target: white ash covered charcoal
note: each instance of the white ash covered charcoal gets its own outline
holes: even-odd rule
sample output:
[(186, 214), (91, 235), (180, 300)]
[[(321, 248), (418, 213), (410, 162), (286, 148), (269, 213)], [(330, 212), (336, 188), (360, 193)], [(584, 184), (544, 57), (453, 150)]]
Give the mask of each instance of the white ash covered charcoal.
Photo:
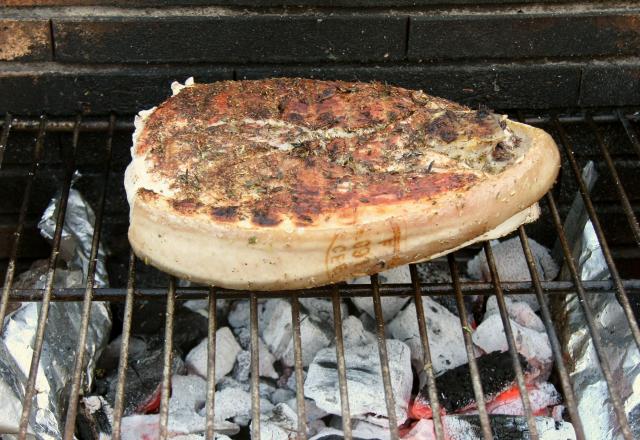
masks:
[[(177, 435), (173, 437), (172, 436), (172, 440), (205, 440), (205, 435), (203, 434), (189, 434), (185, 435)], [(215, 440), (230, 440), (232, 439), (228, 436), (223, 434), (218, 434), (216, 431), (215, 436)]]
[[(310, 399), (305, 399), (305, 413), (308, 424), (322, 418), (330, 414), (328, 412), (318, 407), (314, 401)], [(286, 402), (289, 407), (297, 409), (297, 401), (295, 397), (293, 397), (287, 402)]]
[(445, 283), (451, 283), (451, 274), (446, 259), (444, 262), (436, 261), (430, 261), (416, 264), (416, 267), (419, 279), (423, 283), (436, 283), (440, 284)]
[[(223, 377), (231, 372), (236, 361), (236, 357), (241, 350), (241, 348), (230, 329), (227, 327), (222, 327), (216, 331), (215, 370), (215, 377), (216, 383)], [(186, 358), (186, 364), (189, 372), (207, 378), (208, 340), (205, 338), (194, 348), (189, 353)]]
[[(266, 300), (263, 312), (259, 319), (259, 329), (263, 339), (274, 356), (288, 366), (294, 365), (293, 331), (291, 308), (290, 302), (280, 299)], [(332, 327), (328, 324), (308, 319), (308, 315), (300, 313), (300, 333), (302, 345), (302, 362), (305, 367), (309, 365), (318, 351), (330, 344), (333, 338)]]
[[(373, 414), (387, 417), (387, 413), (377, 344), (370, 344), (365, 346), (352, 347), (345, 351), (345, 359), (350, 409), (353, 416), (369, 414)], [(341, 415), (340, 398), (337, 367), (336, 352), (334, 348), (329, 348), (319, 351), (309, 368), (304, 387), (305, 396), (315, 400), (317, 406), (332, 414)], [(387, 347), (391, 381), (396, 403), (395, 410), (399, 424), (406, 420), (413, 379), (411, 368), (411, 355), (409, 347), (401, 341), (393, 340), (387, 340)]]
[(346, 348), (354, 346), (360, 346), (370, 344), (376, 341), (376, 337), (375, 334), (364, 329), (362, 322), (357, 317), (350, 315), (345, 318), (342, 323), (344, 347)]
[[(450, 369), (468, 362), (463, 336), (459, 318), (453, 314), (440, 304), (427, 297), (423, 297), (423, 308), (426, 321), (432, 364), (435, 373)], [(398, 314), (386, 327), (394, 338), (403, 341), (411, 348), (412, 361), (418, 372), (423, 370), (423, 354), (422, 343), (419, 332), (415, 303), (411, 301), (409, 305)]]
[[(406, 284), (411, 283), (411, 279), (408, 265), (403, 265), (378, 274), (380, 284)], [(391, 296), (386, 296), (381, 298), (382, 311), (385, 322), (393, 319), (409, 300), (409, 297)], [(365, 312), (375, 320), (375, 314), (372, 297), (354, 297), (350, 300), (358, 309)], [(371, 285), (370, 277), (361, 277), (348, 281), (349, 284), (360, 284)]]
[(376, 332), (376, 320), (366, 312), (361, 312), (358, 316), (359, 319), (362, 324), (364, 329), (369, 332), (373, 334), (377, 333)]
[[(500, 281), (530, 281), (531, 277), (522, 246), (518, 236), (501, 242), (496, 240), (492, 241), (491, 245)], [(537, 270), (541, 280), (552, 280), (556, 278), (559, 272), (559, 268), (548, 249), (531, 239), (527, 239), (535, 260)], [(467, 273), (472, 279), (489, 282), (491, 277), (484, 249), (467, 263)], [(539, 310), (537, 299), (532, 293), (527, 295), (518, 295), (518, 299), (528, 302), (535, 311)]]
[[(334, 320), (333, 311), (333, 305), (331, 300), (320, 298), (300, 298), (299, 301), (310, 318), (315, 321), (325, 322), (333, 325)], [(340, 304), (341, 316), (343, 317), (348, 315), (348, 309), (347, 305), (344, 301), (340, 300)]]
[[(523, 301), (518, 301), (514, 298), (505, 297), (505, 303), (509, 317), (521, 325), (530, 329), (540, 332), (544, 332), (546, 331), (543, 323), (541, 319), (534, 311), (528, 303)], [(496, 297), (492, 295), (488, 300), (486, 306), (486, 311), (484, 317), (486, 318), (494, 314), (500, 314)]]
[(171, 379), (171, 396), (169, 402), (169, 415), (168, 428), (170, 432), (188, 434), (193, 433), (204, 432), (206, 424), (205, 417), (198, 414), (198, 409), (205, 407), (207, 384), (205, 379), (195, 375), (184, 376), (180, 375), (174, 375)]
[[(183, 305), (184, 307), (205, 317), (208, 318), (208, 311), (209, 299), (198, 299), (196, 300), (189, 300), (184, 302)], [(230, 305), (230, 300), (224, 299), (216, 299), (216, 317), (219, 323), (222, 322), (226, 322), (227, 317)]]
[[(248, 300), (239, 300), (235, 301), (231, 304), (227, 318), (229, 325), (233, 328), (248, 327), (250, 321), (249, 317), (250, 313), (250, 305)], [(264, 306), (264, 302), (258, 302), (258, 313), (260, 314), (261, 310)]]
[(298, 420), (296, 412), (283, 402), (274, 407), (269, 413), (261, 410), (260, 423), (260, 438), (267, 440), (293, 440), (298, 438), (297, 434)]
[[(362, 421), (356, 421), (352, 428), (353, 440), (386, 440), (390, 439), (390, 432), (388, 428), (385, 428)], [(318, 432), (311, 440), (334, 440), (343, 439), (344, 435), (341, 423), (339, 428), (333, 427), (328, 427)]]
[[(447, 415), (442, 418), (445, 435), (447, 439), (481, 440), (483, 436), (479, 417), (474, 415)], [(515, 416), (491, 415), (489, 419), (495, 439), (530, 439), (530, 432), (525, 417)], [(557, 422), (547, 417), (535, 417), (536, 426), (540, 440), (575, 440), (576, 436), (572, 425), (567, 422)], [(433, 419), (422, 419), (411, 427), (410, 431), (403, 436), (403, 440), (436, 440)]]
[(272, 393), (270, 397), (270, 401), (275, 405), (282, 403), (288, 403), (292, 400), (294, 403), (293, 408), (296, 407), (295, 403), (296, 393), (293, 391), (286, 388), (278, 388)]
[[(234, 423), (245, 426), (250, 422), (251, 416), (251, 396), (249, 392), (241, 388), (232, 387), (228, 387), (215, 392), (215, 412), (214, 416), (216, 421), (233, 419)], [(272, 410), (273, 406), (266, 398), (260, 398), (260, 408), (261, 412), (266, 413)], [(201, 408), (201, 415), (205, 414), (205, 409)]]
[[(266, 377), (274, 379), (278, 379), (279, 376), (273, 365), (275, 359), (264, 343), (260, 338), (259, 359), (259, 373), (261, 377)], [(243, 350), (238, 353), (236, 359), (236, 363), (233, 370), (233, 377), (240, 382), (244, 382), (250, 380), (251, 366), (251, 356), (250, 351)]]
[[(295, 392), (297, 384), (296, 383), (296, 378), (295, 371), (292, 369), (290, 376), (287, 379), (286, 383), (286, 387), (291, 390)], [(306, 382), (307, 372), (303, 370), (303, 380), (305, 380)]]
[[(121, 428), (121, 440), (127, 440), (156, 439), (160, 438), (159, 424), (160, 424), (159, 414), (149, 414), (147, 415), (135, 415), (123, 417)], [(220, 422), (215, 420), (215, 440), (229, 440), (228, 435), (236, 435), (240, 430), (238, 425), (224, 421)], [(197, 434), (186, 434), (178, 432), (169, 432), (169, 437), (173, 439), (186, 438), (199, 438)]]
[[(546, 333), (537, 331), (523, 326), (510, 318), (510, 322), (518, 352), (527, 359), (529, 363), (538, 369), (543, 378), (546, 378), (552, 366), (552, 353), (549, 340)], [(493, 314), (483, 320), (473, 333), (472, 338), (475, 345), (486, 353), (490, 353), (496, 351), (504, 352), (508, 350), (508, 344), (500, 315)]]

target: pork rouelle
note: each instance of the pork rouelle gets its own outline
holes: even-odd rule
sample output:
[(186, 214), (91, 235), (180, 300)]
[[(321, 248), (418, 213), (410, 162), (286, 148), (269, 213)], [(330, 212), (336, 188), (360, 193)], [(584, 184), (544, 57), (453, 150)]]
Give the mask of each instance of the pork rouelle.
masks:
[(552, 185), (559, 170), (559, 155), (553, 139), (542, 130), (508, 120), (485, 109), (474, 110), (424, 93), (382, 84), (302, 79), (270, 79), (250, 81), (228, 81), (206, 84), (174, 85), (174, 96), (136, 118), (132, 161), (124, 177), (130, 208), (129, 240), (136, 254), (157, 267), (182, 278), (233, 289), (273, 290), (312, 287), (381, 271), (403, 264), (430, 259), (477, 241), (499, 237), (538, 217), (537, 201)]

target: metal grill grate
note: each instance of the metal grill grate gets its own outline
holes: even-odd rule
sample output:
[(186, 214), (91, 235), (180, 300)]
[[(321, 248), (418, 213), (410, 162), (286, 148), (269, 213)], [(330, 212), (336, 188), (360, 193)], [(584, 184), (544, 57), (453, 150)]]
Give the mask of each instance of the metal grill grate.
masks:
[[(495, 294), (532, 438), (537, 438), (536, 428), (505, 303), (505, 294), (535, 293), (540, 306), (542, 320), (550, 340), (556, 371), (569, 415), (580, 440), (584, 436), (571, 381), (563, 360), (563, 354), (548, 305), (548, 296), (577, 293), (600, 363), (624, 438), (632, 438), (618, 386), (614, 380), (597, 331), (593, 311), (585, 298), (594, 293), (615, 294), (626, 315), (636, 343), (640, 346), (640, 331), (627, 295), (640, 292), (640, 281), (621, 277), (591, 197), (581, 176), (573, 144), (565, 129), (566, 124), (579, 123), (587, 126), (592, 140), (600, 149), (599, 160), (604, 162), (615, 187), (615, 192), (634, 239), (634, 257), (638, 258), (637, 247), (640, 243), (640, 228), (631, 202), (623, 187), (602, 132), (602, 123), (615, 123), (621, 126), (634, 153), (634, 162), (640, 157), (640, 143), (633, 118), (622, 111), (616, 110), (605, 114), (589, 115), (519, 117), (525, 122), (555, 129), (558, 143), (570, 168), (598, 237), (612, 277), (611, 281), (581, 281), (563, 227), (556, 196), (549, 192), (541, 202), (546, 205), (555, 234), (559, 239), (572, 280), (548, 282), (540, 280), (524, 226), (518, 230), (532, 282), (503, 282), (499, 280), (491, 247), (485, 242), (484, 247), (492, 279), (491, 283), (461, 283), (457, 260), (452, 253), (447, 257), (452, 283), (421, 284), (415, 264), (410, 266), (411, 285), (380, 285), (377, 276), (371, 276), (371, 285), (329, 286), (302, 291), (265, 293), (234, 292), (215, 288), (178, 288), (174, 277), (169, 277), (167, 289), (136, 287), (135, 256), (130, 252), (126, 288), (95, 289), (90, 281), (84, 289), (63, 289), (54, 287), (54, 278), (61, 241), (62, 225), (75, 166), (74, 159), (79, 137), (88, 132), (104, 133), (102, 181), (92, 244), (89, 280), (93, 279), (108, 190), (114, 132), (133, 130), (131, 120), (113, 116), (101, 119), (51, 119), (43, 115), (38, 118), (15, 118), (8, 114), (4, 118), (0, 140), (0, 168), (6, 150), (11, 149), (11, 133), (22, 131), (36, 132), (36, 138), (13, 241), (9, 254), (0, 306), (0, 322), (4, 320), (9, 302), (39, 301), (41, 306), (31, 365), (27, 382), (19, 438), (25, 439), (35, 389), (37, 368), (41, 354), (50, 301), (84, 301), (80, 336), (77, 342), (74, 373), (66, 417), (64, 439), (73, 439), (82, 379), (83, 351), (90, 319), (91, 301), (125, 301), (123, 332), (114, 413), (114, 438), (119, 440), (134, 301), (141, 299), (166, 300), (166, 314), (160, 414), (160, 431), (162, 440), (167, 437), (175, 301), (202, 298), (209, 299), (208, 349), (208, 385), (206, 397), (206, 438), (214, 439), (214, 395), (216, 300), (224, 298), (250, 299), (252, 437), (260, 439), (260, 411), (258, 363), (258, 299), (284, 297), (291, 302), (298, 419), (297, 438), (305, 438), (306, 426), (303, 386), (299, 298), (322, 297), (332, 299), (337, 359), (344, 437), (351, 440), (352, 435), (339, 298), (347, 296), (367, 296), (372, 298), (376, 317), (376, 330), (384, 389), (391, 428), (391, 438), (398, 439), (394, 399), (390, 376), (381, 298), (388, 295), (411, 295), (415, 301), (429, 395), (433, 408), (436, 438), (444, 439), (436, 386), (422, 305), (422, 295), (448, 295), (455, 296), (484, 438), (493, 439), (470, 334), (462, 329), (469, 328), (463, 295)], [(70, 153), (64, 159), (65, 174), (62, 185), (52, 252), (49, 258), (45, 289), (15, 289), (13, 285), (36, 175), (42, 173), (45, 139), (51, 132), (72, 132)]]

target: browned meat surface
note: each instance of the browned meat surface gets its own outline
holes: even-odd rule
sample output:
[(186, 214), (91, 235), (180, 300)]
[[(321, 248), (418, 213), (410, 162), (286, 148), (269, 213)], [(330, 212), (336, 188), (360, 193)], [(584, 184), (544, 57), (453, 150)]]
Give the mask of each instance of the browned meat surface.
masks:
[(406, 199), (425, 200), (444, 192), (460, 191), (477, 181), (485, 173), (496, 173), (513, 160), (519, 141), (509, 133), (500, 117), (485, 110), (476, 111), (423, 93), (377, 83), (355, 83), (298, 79), (271, 79), (255, 81), (229, 81), (188, 87), (161, 105), (147, 120), (136, 146), (138, 155), (146, 155), (152, 164), (151, 172), (169, 183), (173, 191), (172, 206), (181, 213), (206, 212), (215, 221), (251, 220), (254, 224), (267, 227), (279, 224), (285, 214), (300, 226), (309, 225), (323, 216), (350, 210), (362, 205), (384, 205)]

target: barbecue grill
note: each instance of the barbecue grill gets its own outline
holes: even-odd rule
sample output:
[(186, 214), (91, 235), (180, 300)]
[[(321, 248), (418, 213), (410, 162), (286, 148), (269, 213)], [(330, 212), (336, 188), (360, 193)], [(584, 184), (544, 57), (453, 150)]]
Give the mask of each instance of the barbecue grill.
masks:
[[(131, 114), (143, 104), (162, 95), (168, 84), (146, 86), (140, 94), (153, 89), (152, 98), (127, 96), (128, 85), (112, 70), (90, 64), (96, 62), (173, 62), (172, 66), (152, 66), (147, 74), (136, 63), (123, 67), (125, 77), (144, 77), (153, 82), (158, 75), (179, 79), (187, 69), (180, 62), (193, 62), (198, 49), (189, 48), (183, 59), (172, 49), (168, 60), (156, 51), (118, 54), (108, 48), (113, 35), (94, 29), (109, 21), (127, 24), (127, 10), (108, 11), (108, 19), (88, 21), (91, 32), (86, 42), (68, 37), (84, 21), (61, 9), (44, 9), (41, 15), (51, 24), (50, 51), (40, 45), (0, 69), (0, 90), (7, 102), (1, 104), (0, 177), (3, 183), (0, 268), (4, 281), (0, 305), (0, 323), (14, 302), (39, 302), (41, 306), (23, 405), (19, 438), (26, 438), (49, 309), (52, 301), (83, 303), (80, 335), (75, 348), (75, 366), (66, 406), (64, 438), (73, 440), (83, 384), (83, 360), (92, 301), (124, 303), (121, 350), (112, 437), (119, 440), (134, 304), (141, 299), (165, 303), (163, 376), (161, 385), (160, 438), (167, 438), (174, 324), (177, 302), (193, 299), (208, 299), (208, 348), (206, 408), (206, 437), (214, 439), (215, 387), (216, 303), (217, 299), (248, 299), (250, 304), (252, 439), (260, 439), (260, 419), (258, 305), (260, 299), (282, 297), (291, 303), (298, 422), (296, 439), (306, 438), (300, 298), (329, 298), (333, 304), (335, 342), (344, 438), (352, 440), (340, 298), (359, 296), (373, 299), (377, 341), (391, 438), (399, 439), (385, 334), (381, 297), (393, 295), (411, 296), (415, 303), (437, 439), (444, 437), (422, 303), (424, 296), (451, 296), (456, 302), (484, 439), (494, 439), (483, 397), (464, 296), (495, 294), (532, 439), (538, 436), (504, 296), (534, 293), (540, 305), (540, 314), (551, 344), (556, 380), (578, 439), (585, 438), (580, 415), (574, 394), (576, 385), (569, 376), (549, 301), (577, 293), (623, 438), (634, 438), (624, 410), (623, 394), (607, 359), (588, 298), (593, 294), (614, 295), (624, 310), (636, 345), (640, 348), (637, 297), (640, 292), (640, 232), (637, 196), (633, 193), (640, 157), (640, 121), (636, 111), (638, 80), (626, 86), (627, 61), (601, 67), (596, 73), (631, 93), (614, 92), (608, 97), (576, 99), (524, 85), (536, 75), (536, 66), (516, 82), (526, 91), (522, 97), (505, 90), (506, 97), (484, 85), (493, 81), (489, 74), (480, 73), (479, 96), (463, 96), (466, 103), (484, 102), (506, 108), (513, 119), (541, 127), (553, 135), (563, 156), (563, 170), (558, 185), (541, 200), (542, 219), (517, 230), (531, 277), (531, 282), (500, 281), (491, 245), (483, 243), (492, 282), (462, 282), (459, 265), (472, 254), (467, 248), (446, 256), (452, 283), (421, 283), (416, 266), (410, 264), (411, 284), (381, 284), (375, 274), (368, 285), (335, 285), (300, 291), (264, 292), (237, 292), (217, 288), (180, 287), (177, 279), (166, 275), (166, 287), (157, 287), (136, 275), (143, 266), (126, 246), (126, 219), (121, 208), (126, 205), (121, 176), (125, 166), (133, 123)], [(94, 279), (99, 242), (107, 237), (116, 251), (111, 287), (58, 288), (53, 281), (60, 254), (62, 227), (74, 171), (79, 168), (88, 176), (86, 186), (96, 212), (88, 279)], [(582, 281), (562, 224), (575, 191), (579, 192), (600, 244), (612, 278), (606, 281)], [(404, 50), (377, 38), (374, 43), (400, 66), (402, 85), (418, 87), (430, 79), (417, 79), (422, 68), (417, 58), (491, 59), (488, 54), (465, 51), (429, 54), (425, 46), (411, 44), (415, 32), (426, 24), (418, 19), (411, 29), (407, 24)], [(319, 74), (323, 67), (269, 65), (269, 53), (240, 55), (204, 51), (204, 60), (215, 62), (217, 71), (233, 70), (236, 78), (277, 74)], [(570, 281), (541, 281), (527, 238), (529, 234), (549, 244), (558, 239), (570, 277)], [(343, 67), (356, 77), (376, 78), (376, 68), (367, 65), (378, 61), (377, 49), (342, 48), (335, 64), (327, 65), (325, 76), (341, 76), (339, 62), (362, 63)], [(39, 238), (34, 223), (46, 203), (58, 191), (61, 195), (56, 214), (56, 227), (51, 252)], [(49, 254), (45, 289), (25, 289), (13, 287), (16, 276), (44, 253)], [(540, 43), (524, 54), (540, 66), (562, 69), (564, 50)], [(639, 48), (636, 40), (616, 46), (611, 37), (613, 43), (582, 47), (578, 57), (626, 56)], [(385, 25), (381, 32), (391, 32), (398, 14), (438, 16), (430, 8), (414, 7), (389, 13), (380, 5), (368, 13)], [(591, 193), (580, 171), (586, 159), (594, 160), (602, 173), (603, 184), (609, 194)], [(324, 62), (324, 55), (297, 42), (290, 58), (273, 56), (276, 63)], [(541, 19), (553, 21), (554, 17), (588, 24), (590, 17), (557, 7)], [(460, 67), (460, 75), (441, 94), (460, 99), (452, 90), (462, 89), (473, 68)], [(43, 18), (30, 18), (26, 10), (14, 10), (8, 20), (22, 25), (30, 21), (34, 35)], [(456, 30), (476, 29), (490, 11), (476, 18), (463, 17), (452, 23)], [(630, 13), (613, 10), (600, 14), (604, 23), (617, 17), (623, 29)], [(113, 78), (118, 98), (103, 98), (114, 86), (90, 76)], [(24, 67), (30, 63), (48, 79), (42, 84)], [(353, 14), (352, 9), (312, 12), (330, 20), (333, 13)], [(597, 89), (599, 82), (586, 82), (593, 71), (584, 71), (583, 88)], [(148, 16), (135, 22), (139, 29), (158, 24)], [(497, 47), (502, 39), (489, 36), (485, 48)], [(211, 78), (205, 67), (195, 64), (193, 70)], [(70, 78), (76, 75), (87, 80), (74, 87)], [(141, 39), (125, 32), (134, 47)], [(86, 47), (97, 40), (95, 57)], [(252, 68), (236, 68), (229, 63), (246, 63)], [(47, 62), (57, 73), (46, 77)], [(508, 47), (496, 56), (511, 58)], [(56, 102), (58, 85), (66, 95)], [(394, 74), (380, 69), (383, 81)], [(588, 34), (589, 25), (574, 32)], [(572, 58), (568, 64), (580, 65), (581, 60)], [(27, 89), (34, 86), (37, 92), (32, 97)], [(506, 72), (513, 68), (507, 62), (502, 67)], [(522, 19), (536, 21), (535, 13)], [(306, 20), (311, 12), (298, 12)], [(489, 65), (484, 60), (474, 66)]]

